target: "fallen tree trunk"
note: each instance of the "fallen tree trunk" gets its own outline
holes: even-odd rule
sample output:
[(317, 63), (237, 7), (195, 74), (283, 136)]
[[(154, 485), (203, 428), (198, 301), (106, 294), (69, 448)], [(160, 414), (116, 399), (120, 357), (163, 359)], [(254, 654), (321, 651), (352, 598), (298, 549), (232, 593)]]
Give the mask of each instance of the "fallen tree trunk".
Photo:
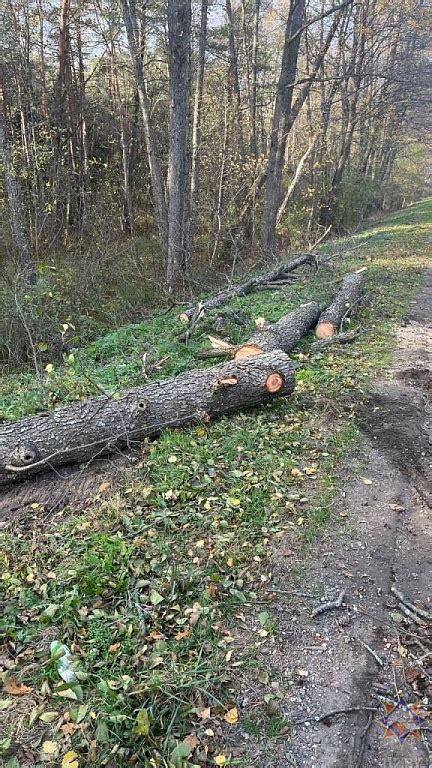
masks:
[(42, 414), (0, 427), (0, 487), (54, 467), (70, 463), (87, 461), (138, 443), (147, 437), (159, 434), (164, 428), (179, 427), (198, 422), (207, 422), (212, 418), (268, 402), (274, 397), (290, 394), (294, 387), (294, 369), (287, 355), (279, 350), (254, 358), (223, 363), (208, 369), (194, 370), (172, 378), (122, 392), (117, 399), (106, 396), (92, 398), (60, 409), (49, 414)]
[(334, 336), (338, 331), (343, 321), (350, 313), (355, 304), (359, 302), (362, 292), (363, 275), (360, 273), (352, 273), (345, 276), (342, 281), (341, 287), (334, 300), (320, 316), (316, 329), (316, 338), (322, 339)]
[(213, 297), (199, 304), (184, 311), (179, 317), (183, 322), (196, 324), (206, 313), (226, 303), (233, 298), (250, 294), (260, 286), (280, 280), (285, 280), (291, 272), (304, 265), (314, 265), (316, 258), (313, 254), (302, 254), (290, 262), (239, 285), (225, 289)]
[(311, 302), (301, 306), (284, 316), (274, 324), (269, 324), (257, 332), (244, 344), (233, 346), (225, 346), (198, 352), (196, 356), (201, 359), (212, 357), (229, 356), (238, 359), (273, 351), (278, 350), (288, 353), (292, 351), (300, 340), (315, 326), (319, 316), (319, 308), (317, 302)]

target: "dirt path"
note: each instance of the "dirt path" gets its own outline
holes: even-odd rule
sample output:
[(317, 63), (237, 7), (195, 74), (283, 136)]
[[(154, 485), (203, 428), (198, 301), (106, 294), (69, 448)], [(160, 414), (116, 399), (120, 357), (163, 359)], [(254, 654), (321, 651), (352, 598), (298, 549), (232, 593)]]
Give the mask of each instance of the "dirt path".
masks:
[[(432, 543), (431, 492), (431, 413), (429, 399), (432, 375), (432, 271), (428, 272), (405, 326), (398, 329), (394, 367), (387, 379), (377, 382), (367, 402), (358, 407), (358, 422), (367, 438), (366, 447), (346, 468), (348, 479), (337, 503), (342, 525), (323, 534), (305, 565), (280, 551), (274, 557), (273, 583), (278, 592), (278, 604), (273, 607), (278, 627), (276, 635), (259, 649), (256, 660), (264, 674), (243, 690), (243, 707), (253, 716), (254, 700), (263, 696), (262, 681), (273, 695), (272, 714), (291, 723), (303, 721), (279, 740), (261, 738), (249, 728), (233, 738), (232, 749), (253, 767), (280, 768), (291, 765), (307, 768), (427, 768), (432, 765), (432, 739), (426, 730), (404, 738), (387, 731), (381, 719), (385, 716), (385, 707), (403, 701), (422, 706), (423, 728), (431, 727), (432, 667), (432, 640), (425, 620), (408, 618), (391, 588), (401, 591), (407, 600), (432, 613), (431, 578)], [(342, 589), (346, 592), (344, 607), (310, 618), (324, 591), (327, 599), (334, 599)], [(391, 714), (391, 722), (401, 723), (411, 731), (415, 726), (412, 709)], [(366, 708), (332, 716), (316, 724), (313, 717), (351, 708)], [(300, 590), (299, 595), (281, 594), (290, 588)], [(292, 573), (303, 571), (294, 587)]]

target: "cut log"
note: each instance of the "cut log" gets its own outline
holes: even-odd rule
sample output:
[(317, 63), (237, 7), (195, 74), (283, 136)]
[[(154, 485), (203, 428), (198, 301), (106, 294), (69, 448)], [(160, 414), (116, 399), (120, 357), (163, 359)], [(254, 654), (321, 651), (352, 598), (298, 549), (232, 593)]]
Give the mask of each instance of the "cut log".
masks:
[(310, 302), (301, 306), (284, 316), (274, 324), (268, 326), (254, 334), (247, 343), (238, 347), (234, 357), (237, 359), (253, 354), (257, 354), (257, 349), (261, 352), (268, 352), (280, 349), (286, 353), (291, 352), (302, 338), (315, 326), (319, 316), (319, 308), (316, 302)]
[(57, 466), (84, 461), (88, 462), (95, 458), (138, 443), (146, 438), (159, 434), (163, 429), (207, 421), (216, 417), (268, 402), (275, 397), (290, 394), (294, 387), (294, 369), (287, 355), (279, 350), (243, 360), (226, 362), (208, 369), (194, 370), (166, 380), (121, 392), (116, 399), (105, 396), (92, 398), (60, 409), (50, 414), (42, 414), (13, 423), (0, 425), (0, 487)]
[(281, 350), (286, 353), (291, 352), (302, 338), (315, 326), (319, 316), (319, 308), (317, 302), (310, 302), (301, 306), (284, 316), (274, 324), (266, 324), (262, 329), (257, 331), (248, 341), (243, 344), (235, 346), (224, 346), (220, 348), (199, 351), (196, 356), (200, 359), (225, 356), (229, 355), (237, 360), (266, 352)]
[(335, 335), (338, 331), (343, 321), (350, 313), (353, 307), (359, 302), (362, 292), (363, 275), (360, 273), (352, 273), (345, 276), (342, 281), (341, 287), (334, 300), (326, 310), (321, 315), (315, 331), (317, 339), (324, 339)]
[(314, 254), (309, 253), (300, 255), (290, 262), (239, 285), (225, 289), (213, 297), (186, 310), (180, 315), (180, 319), (186, 323), (196, 323), (200, 319), (208, 312), (226, 303), (233, 298), (247, 295), (253, 292), (260, 286), (282, 280), (286, 280), (290, 273), (300, 267), (306, 265), (315, 265), (316, 259)]

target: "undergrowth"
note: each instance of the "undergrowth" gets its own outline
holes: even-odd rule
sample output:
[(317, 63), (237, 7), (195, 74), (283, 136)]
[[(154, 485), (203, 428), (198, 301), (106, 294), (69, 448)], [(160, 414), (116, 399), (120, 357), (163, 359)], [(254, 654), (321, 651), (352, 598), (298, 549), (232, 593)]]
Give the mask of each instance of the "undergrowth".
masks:
[[(30, 765), (169, 767), (236, 765), (236, 759), (221, 747), (224, 728), (235, 728), (241, 718), (232, 681), (251, 661), (233, 650), (233, 624), (241, 614), (257, 606), (269, 584), (269, 559), (273, 539), (289, 533), (299, 547), (314, 539), (329, 522), (340, 463), (357, 438), (354, 416), (355, 401), (362, 398), (372, 377), (388, 366), (393, 345), (393, 330), (406, 313), (410, 299), (420, 283), (432, 213), (430, 201), (394, 215), (357, 235), (351, 244), (363, 246), (343, 253), (303, 282), (285, 291), (256, 294), (231, 303), (251, 317), (247, 326), (228, 328), (234, 342), (247, 338), (258, 315), (272, 321), (305, 300), (315, 298), (323, 305), (336, 290), (338, 277), (352, 269), (366, 266), (366, 301), (351, 325), (360, 327), (357, 343), (310, 357), (308, 338), (293, 357), (298, 371), (294, 397), (203, 426), (165, 433), (155, 442), (144, 445), (141, 457), (117, 490), (103, 482), (93, 505), (77, 517), (59, 510), (51, 520), (35, 503), (32, 518), (15, 521), (3, 534), (2, 580), (5, 597), (2, 661), (4, 665), (0, 755), (8, 768)], [(195, 351), (207, 344), (210, 317), (187, 346), (175, 340), (181, 328), (175, 312), (107, 334), (82, 350), (74, 350), (64, 364), (45, 371), (42, 382), (30, 374), (6, 377), (1, 382), (5, 419), (12, 419), (91, 394), (141, 383), (142, 353), (150, 349), (155, 359), (169, 357), (155, 379), (191, 368)], [(75, 681), (63, 683), (49, 646), (57, 638), (71, 650)], [(275, 629), (262, 611), (256, 629), (263, 642)], [(272, 719), (266, 738), (277, 738), (283, 724)], [(339, 243), (321, 250), (324, 254), (341, 248)]]

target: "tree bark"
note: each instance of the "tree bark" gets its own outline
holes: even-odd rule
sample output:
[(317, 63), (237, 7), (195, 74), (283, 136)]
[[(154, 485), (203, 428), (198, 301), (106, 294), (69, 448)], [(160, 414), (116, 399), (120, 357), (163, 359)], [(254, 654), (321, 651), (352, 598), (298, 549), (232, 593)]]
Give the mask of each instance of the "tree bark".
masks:
[(0, 81), (0, 156), (3, 167), (8, 204), (11, 228), (17, 250), (19, 265), (24, 278), (30, 283), (35, 283), (37, 275), (32, 256), (24, 218), (24, 214), (19, 185), (13, 171), (6, 129), (5, 108), (3, 87)]
[(277, 218), (281, 193), (281, 182), (288, 136), (306, 100), (322, 66), (341, 19), (345, 7), (351, 4), (353, 0), (347, 0), (324, 15), (337, 12), (329, 29), (322, 48), (314, 61), (310, 74), (293, 103), (293, 93), (301, 34), (306, 27), (302, 23), (305, 4), (302, 0), (297, 0), (291, 8), (286, 27), (284, 50), (273, 121), (266, 184), (266, 193), (261, 230), (261, 247), (264, 252), (271, 252), (274, 246)]
[(292, 261), (282, 265), (275, 269), (263, 274), (237, 286), (225, 289), (217, 294), (217, 295), (186, 310), (180, 315), (180, 319), (184, 322), (193, 322), (195, 323), (210, 311), (225, 304), (233, 298), (243, 296), (253, 292), (258, 286), (284, 279), (288, 274), (300, 267), (306, 265), (311, 265), (315, 262), (313, 254), (303, 254), (292, 260)]
[(323, 339), (332, 336), (336, 334), (341, 324), (343, 319), (349, 315), (354, 305), (358, 303), (362, 295), (363, 273), (353, 273), (347, 275), (343, 278), (341, 287), (333, 302), (330, 305), (320, 316), (316, 329), (316, 338)]
[(280, 202), (280, 191), (282, 174), (284, 162), (287, 136), (286, 125), (291, 110), (294, 86), (296, 76), (299, 47), (305, 7), (305, 0), (294, 0), (287, 20), (283, 54), (272, 125), (266, 184), (266, 190), (260, 237), (262, 251), (267, 254), (272, 252), (274, 245), (277, 214)]
[(237, 360), (278, 350), (289, 353), (295, 348), (298, 343), (315, 325), (319, 316), (319, 305), (315, 302), (310, 302), (301, 306), (284, 316), (274, 324), (268, 324), (261, 330), (256, 332), (248, 341), (243, 344), (212, 349), (202, 350), (195, 355), (199, 359), (206, 359), (210, 357), (230, 356)]
[(188, 204), (189, 182), (188, 123), (189, 117), (190, 83), (191, 23), (191, 0), (168, 0), (169, 65), (170, 97), (169, 161), (168, 176), (168, 254), (166, 280), (168, 292), (173, 294), (186, 283), (188, 267), (188, 244), (187, 240), (188, 224), (187, 220), (189, 209)]
[(250, 108), (251, 130), (251, 152), (256, 158), (258, 154), (257, 129), (257, 95), (258, 73), (258, 58), (259, 36), (260, 8), (260, 0), (255, 0), (254, 17), (254, 26), (252, 46), (252, 75), (251, 98)]
[(201, 135), (202, 113), (202, 104), (204, 89), (205, 59), (207, 40), (208, 4), (208, 0), (202, 0), (201, 7), (200, 27), (198, 51), (198, 68), (194, 102), (191, 145), (192, 149), (191, 156), (191, 174), (190, 197), (190, 212), (189, 212), (191, 227), (194, 226), (196, 206), (198, 197), (200, 176), (200, 151)]
[(300, 159), (293, 178), (290, 184), (283, 200), (278, 210), (276, 223), (279, 223), (284, 213), (289, 201), (291, 200), (302, 176), (304, 165), (314, 149), (319, 133), (312, 140), (306, 151)]
[(167, 259), (168, 247), (168, 217), (165, 190), (161, 165), (157, 147), (156, 136), (150, 118), (150, 104), (145, 83), (142, 60), (140, 54), (138, 28), (135, 0), (122, 0), (123, 15), (128, 41), (131, 59), (133, 67), (143, 123), (151, 181), (153, 202), (156, 210), (158, 227), (163, 256)]
[(231, 0), (226, 0), (225, 4), (228, 26), (228, 44), (229, 66), (229, 89), (230, 103), (234, 100), (235, 109), (233, 129), (235, 133), (240, 151), (244, 152), (243, 130), (241, 106), (241, 96), (238, 61), (238, 55), (236, 43), (233, 13)]
[(0, 427), (0, 487), (49, 469), (69, 463), (87, 461), (134, 445), (171, 427), (181, 427), (195, 423), (207, 423), (210, 419), (268, 402), (274, 397), (288, 395), (294, 390), (294, 369), (287, 355), (278, 351), (239, 361), (231, 361), (206, 369), (197, 369), (173, 378), (122, 392), (118, 399), (102, 396), (60, 409), (48, 415), (42, 414)]
[(319, 317), (319, 305), (315, 302), (310, 302), (301, 306), (284, 316), (274, 324), (266, 327), (252, 336), (246, 344), (239, 346), (234, 356), (235, 360), (265, 352), (271, 352), (277, 350), (281, 350), (286, 353), (291, 352), (302, 338), (316, 325)]

